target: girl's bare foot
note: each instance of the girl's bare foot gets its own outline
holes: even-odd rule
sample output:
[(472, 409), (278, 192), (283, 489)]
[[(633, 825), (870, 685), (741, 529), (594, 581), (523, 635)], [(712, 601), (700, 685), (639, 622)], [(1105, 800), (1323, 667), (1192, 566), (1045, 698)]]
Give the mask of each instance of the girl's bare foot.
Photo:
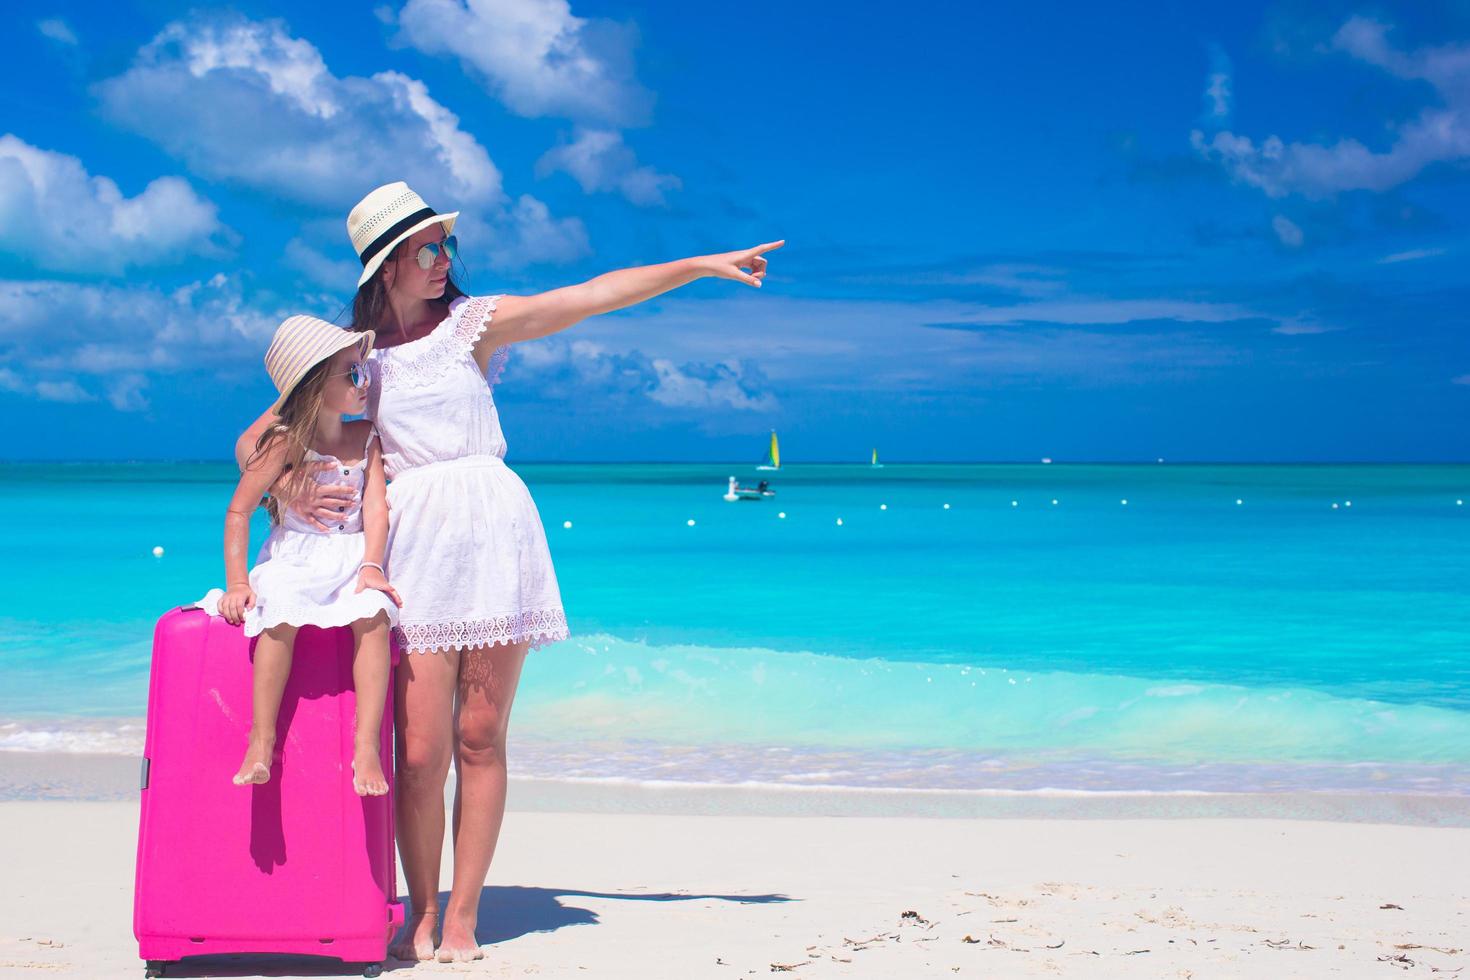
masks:
[(389, 947), (388, 956), (404, 962), (429, 961), (435, 958), (435, 929), (437, 924), (438, 910), (410, 913), (405, 925), (401, 941)]
[(370, 746), (360, 746), (356, 748), (352, 764), (354, 789), (359, 796), (379, 796), (386, 795), (388, 791), (388, 784), (382, 769), (377, 744)]
[(245, 785), (262, 784), (269, 782), (274, 745), (274, 738), (252, 733), (249, 738), (247, 749), (239, 771), (231, 780), (236, 785)]
[(475, 922), (472, 916), (467, 920), (457, 917), (447, 917), (444, 926), (440, 945), (437, 952), (437, 960), (442, 963), (467, 962), (484, 958), (484, 953), (475, 937)]

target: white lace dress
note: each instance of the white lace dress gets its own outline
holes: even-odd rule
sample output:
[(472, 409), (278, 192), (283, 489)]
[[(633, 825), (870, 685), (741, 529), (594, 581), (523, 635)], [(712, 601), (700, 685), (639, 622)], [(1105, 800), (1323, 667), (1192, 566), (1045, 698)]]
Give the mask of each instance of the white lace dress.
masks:
[(350, 466), (333, 456), (307, 451), (307, 461), (325, 461), (336, 465), (315, 475), (317, 483), (353, 485), (355, 492), (352, 504), (326, 532), (317, 529), (289, 508), (283, 508), (283, 523), (274, 527), (259, 552), (248, 579), (257, 599), (254, 608), (245, 612), (244, 633), (251, 638), (276, 625), (339, 627), (386, 612), (391, 623), (398, 623), (398, 609), (387, 595), (374, 589), (355, 592), (359, 568), (365, 552), (361, 495), (365, 481), (367, 448), (375, 438), (370, 432), (364, 450), (364, 459)]
[(503, 462), (506, 446), (491, 391), (509, 353), (505, 346), (495, 352), (487, 375), (480, 374), (472, 348), (494, 314), (498, 297), (456, 298), (444, 320), (428, 335), (406, 344), (372, 351), (368, 364), (371, 381), (368, 412), (380, 433), (389, 485), (390, 529), (387, 548), (388, 575), (403, 600), (397, 634), (407, 652), (429, 652), (527, 642), (534, 646), (568, 637), (568, 628), (544, 530), (525, 483)]

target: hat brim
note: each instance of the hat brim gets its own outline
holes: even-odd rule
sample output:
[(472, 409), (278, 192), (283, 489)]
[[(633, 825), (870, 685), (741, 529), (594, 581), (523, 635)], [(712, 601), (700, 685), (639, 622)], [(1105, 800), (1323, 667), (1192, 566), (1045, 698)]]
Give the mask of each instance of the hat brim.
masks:
[(364, 356), (371, 351), (375, 337), (375, 330), (355, 331), (344, 328), (342, 342), (333, 347), (302, 370), (299, 375), (283, 388), (277, 400), (270, 408), (270, 413), (278, 416), (285, 403), (310, 371), (323, 361), (350, 347), (357, 345), (362, 347)]
[(431, 216), (405, 230), (384, 247), (365, 265), (357, 286), (361, 288), (377, 271), (383, 262), (399, 244), (413, 235), (435, 224), (443, 224), (446, 236), (451, 234), (459, 212), (450, 212)]

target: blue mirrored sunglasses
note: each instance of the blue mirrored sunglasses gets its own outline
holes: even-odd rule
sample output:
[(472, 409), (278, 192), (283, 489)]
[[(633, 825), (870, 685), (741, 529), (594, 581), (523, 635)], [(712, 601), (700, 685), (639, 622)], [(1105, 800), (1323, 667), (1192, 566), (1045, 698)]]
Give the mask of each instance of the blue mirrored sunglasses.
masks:
[(441, 242), (425, 244), (417, 253), (416, 258), (418, 266), (424, 270), (430, 269), (442, 251), (447, 260), (452, 262), (457, 256), (457, 237), (451, 234)]
[(369, 377), (365, 365), (360, 362), (355, 362), (350, 365), (349, 371), (333, 377), (347, 377), (354, 388), (366, 388), (369, 384)]

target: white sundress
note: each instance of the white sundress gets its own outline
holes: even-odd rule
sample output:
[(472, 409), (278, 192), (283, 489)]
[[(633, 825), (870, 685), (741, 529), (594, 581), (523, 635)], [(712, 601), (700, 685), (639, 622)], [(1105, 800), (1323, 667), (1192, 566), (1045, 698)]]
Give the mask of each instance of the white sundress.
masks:
[(368, 410), (381, 439), (387, 476), (390, 525), (387, 552), (388, 577), (404, 600), (396, 633), (404, 651), (418, 653), (526, 642), (534, 646), (568, 637), (568, 627), (542, 522), (525, 484), (504, 462), (506, 445), (491, 391), (509, 354), (504, 345), (493, 354), (487, 374), (481, 374), (473, 355), (474, 344), (491, 321), (499, 297), (458, 297), (432, 332), (404, 345), (374, 350), (367, 364), (371, 381)]
[(355, 492), (352, 504), (327, 531), (318, 530), (290, 508), (282, 508), (284, 522), (274, 527), (259, 552), (248, 579), (256, 597), (255, 607), (244, 614), (244, 633), (251, 638), (276, 625), (339, 627), (386, 612), (392, 624), (398, 622), (398, 609), (386, 594), (371, 589), (355, 592), (359, 568), (365, 553), (362, 506), (367, 450), (376, 435), (370, 432), (365, 444), (363, 460), (349, 466), (333, 456), (307, 451), (306, 461), (325, 461), (337, 465), (313, 476), (318, 483), (352, 485)]

